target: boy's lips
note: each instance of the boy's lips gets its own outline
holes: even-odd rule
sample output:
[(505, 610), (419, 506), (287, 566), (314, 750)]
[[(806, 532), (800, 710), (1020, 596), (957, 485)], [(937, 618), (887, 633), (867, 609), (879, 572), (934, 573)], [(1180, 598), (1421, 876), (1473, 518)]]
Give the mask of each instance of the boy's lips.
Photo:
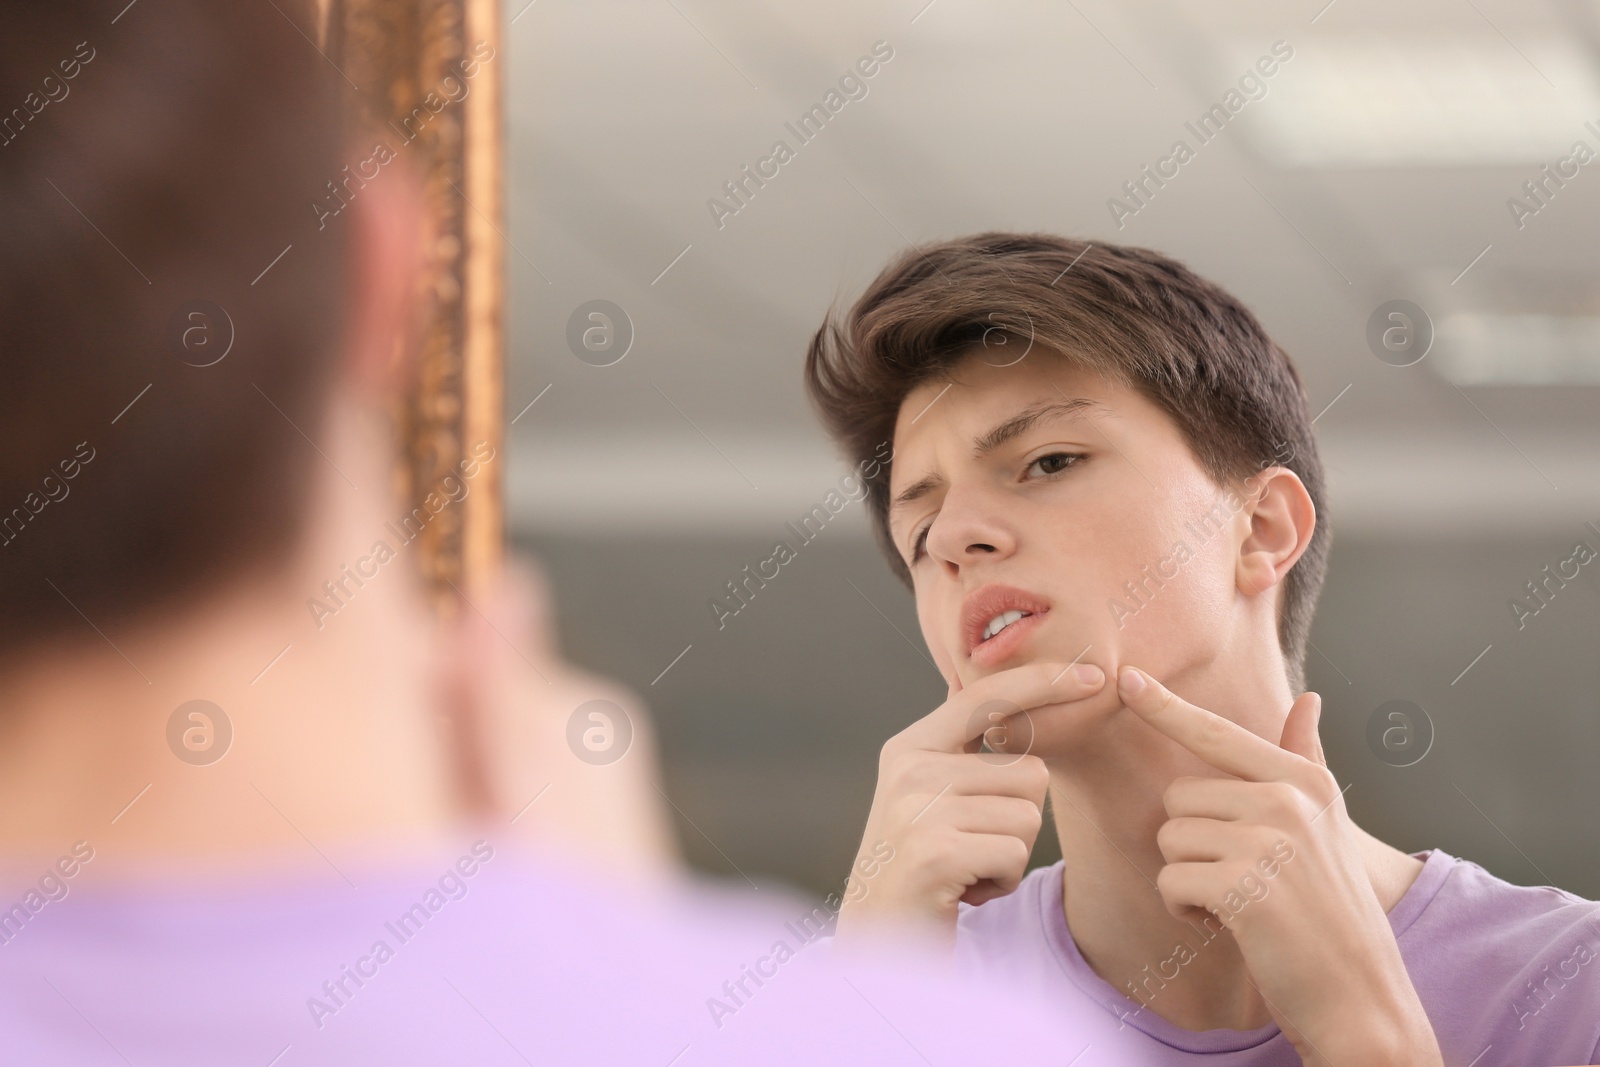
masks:
[[(991, 582), (975, 590), (964, 599), (961, 615), (961, 632), (962, 652), (980, 666), (997, 662), (1012, 651), (1022, 639), (1042, 622), (1042, 616), (1050, 610), (1049, 601), (1022, 588)], [(1027, 614), (985, 641), (983, 635), (989, 623), (997, 616), (1008, 611), (1021, 611)]]

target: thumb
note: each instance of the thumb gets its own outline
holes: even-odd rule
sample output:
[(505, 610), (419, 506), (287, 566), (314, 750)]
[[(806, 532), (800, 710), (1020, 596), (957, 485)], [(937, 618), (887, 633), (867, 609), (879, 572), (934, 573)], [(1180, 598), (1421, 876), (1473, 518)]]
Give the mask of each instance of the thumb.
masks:
[(1326, 762), (1319, 736), (1320, 714), (1322, 701), (1320, 695), (1308, 690), (1294, 702), (1285, 720), (1279, 746), (1325, 768)]

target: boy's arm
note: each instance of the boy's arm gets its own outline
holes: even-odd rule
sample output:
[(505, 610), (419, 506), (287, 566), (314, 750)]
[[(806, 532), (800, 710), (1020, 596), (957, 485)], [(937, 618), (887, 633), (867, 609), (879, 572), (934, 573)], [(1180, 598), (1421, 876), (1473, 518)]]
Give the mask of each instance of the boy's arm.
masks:
[(959, 902), (978, 903), (1013, 892), (1021, 882), (1040, 825), (1049, 776), (1041, 759), (1030, 755), (979, 753), (984, 735), (1032, 708), (1081, 700), (1102, 690), (1106, 679), (1100, 669), (1088, 664), (1036, 663), (992, 674), (965, 688), (953, 683), (945, 703), (889, 740), (883, 747), (873, 804), (838, 918), (836, 940), (840, 948), (890, 932), (910, 931), (953, 945)]
[(1317, 730), (1321, 701), (1316, 693), (1303, 693), (1290, 710), (1279, 746), (1228, 720), (1184, 701), (1144, 673), (1125, 666), (1117, 680), (1121, 702), (1155, 728), (1232, 778), (1176, 778), (1163, 797), (1169, 818), (1156, 838), (1166, 863), (1156, 882), (1169, 911), (1179, 918), (1216, 915), (1232, 933), (1270, 1013), (1307, 1064), (1442, 1065), (1442, 1055), (1427, 1016), (1411, 982), (1387, 916), (1373, 890), (1337, 781), (1328, 769)]

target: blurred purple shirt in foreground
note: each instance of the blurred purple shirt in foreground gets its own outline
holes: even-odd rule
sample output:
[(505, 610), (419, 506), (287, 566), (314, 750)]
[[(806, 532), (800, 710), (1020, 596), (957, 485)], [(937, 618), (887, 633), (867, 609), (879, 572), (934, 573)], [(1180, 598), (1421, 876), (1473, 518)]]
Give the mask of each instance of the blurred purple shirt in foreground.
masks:
[(1115, 1052), (1115, 1036), (1092, 1007), (1066, 1009), (989, 980), (984, 986), (943, 981), (927, 966), (873, 964), (836, 970), (804, 907), (795, 913), (725, 889), (682, 892), (670, 899), (588, 884), (550, 857), (537, 859), (480, 841), (434, 863), (392, 862), (344, 872), (353, 886), (329, 869), (275, 881), (97, 886), (92, 861), (81, 868), (61, 899), (48, 900), (8, 880), (0, 908), (23, 907), (0, 920), (0, 1037), (6, 1064), (236, 1064), (282, 1067), (310, 1064), (640, 1064), (649, 1067), (694, 1067), (701, 1064), (878, 1064), (1073, 1063), (1075, 1067), (1142, 1062)]

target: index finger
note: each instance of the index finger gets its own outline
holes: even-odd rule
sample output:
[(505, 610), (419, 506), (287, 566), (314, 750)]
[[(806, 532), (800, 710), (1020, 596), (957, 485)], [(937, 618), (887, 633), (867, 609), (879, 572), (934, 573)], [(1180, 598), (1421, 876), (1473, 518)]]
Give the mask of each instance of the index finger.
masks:
[(998, 672), (950, 694), (945, 703), (903, 731), (901, 736), (917, 748), (954, 753), (964, 753), (966, 744), (994, 726), (992, 719), (974, 714), (984, 704), (999, 700), (1014, 704), (1018, 713), (1037, 707), (1080, 700), (1099, 692), (1105, 685), (1105, 676), (1099, 667), (1089, 663), (1038, 662)]
[(1248, 781), (1282, 781), (1291, 778), (1302, 758), (1221, 716), (1183, 700), (1149, 675), (1132, 667), (1124, 666), (1119, 674), (1118, 693), (1124, 704), (1148, 723), (1217, 769)]

